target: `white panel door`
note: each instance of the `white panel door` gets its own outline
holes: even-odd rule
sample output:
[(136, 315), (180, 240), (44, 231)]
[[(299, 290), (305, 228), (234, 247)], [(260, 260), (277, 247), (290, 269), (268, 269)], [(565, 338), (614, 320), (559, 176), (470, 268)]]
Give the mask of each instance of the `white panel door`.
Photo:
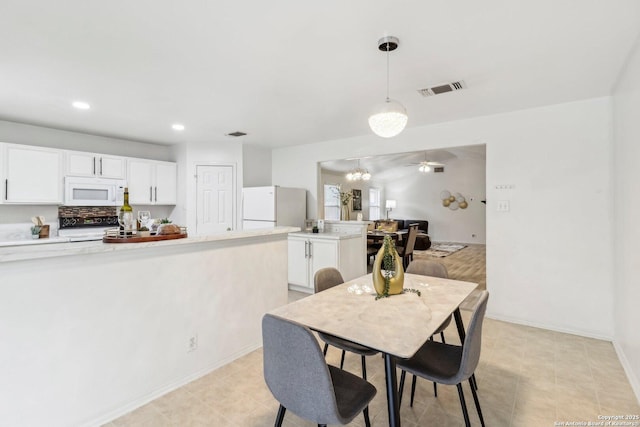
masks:
[(197, 234), (202, 235), (223, 232), (229, 229), (233, 229), (233, 216), (234, 212), (233, 201), (234, 186), (233, 177), (233, 166), (208, 166), (202, 165), (196, 167), (197, 183), (197, 197), (196, 230)]

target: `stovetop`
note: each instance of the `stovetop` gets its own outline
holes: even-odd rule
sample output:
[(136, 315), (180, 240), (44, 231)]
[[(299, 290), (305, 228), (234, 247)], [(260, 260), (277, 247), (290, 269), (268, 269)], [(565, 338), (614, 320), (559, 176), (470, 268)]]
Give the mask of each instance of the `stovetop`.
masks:
[(90, 229), (96, 227), (101, 227), (118, 226), (118, 216), (105, 216), (101, 217), (59, 217), (59, 230), (74, 228), (83, 228)]

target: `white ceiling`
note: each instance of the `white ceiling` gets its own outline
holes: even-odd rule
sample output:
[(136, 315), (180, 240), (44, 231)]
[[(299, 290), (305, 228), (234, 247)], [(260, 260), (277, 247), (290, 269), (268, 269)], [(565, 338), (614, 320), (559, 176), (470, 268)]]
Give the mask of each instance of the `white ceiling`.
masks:
[[(377, 50), (377, 40), (386, 34), (400, 38), (400, 48), (391, 54), (391, 97), (401, 101), (409, 112), (409, 127), (538, 106), (608, 95), (640, 29), (640, 4), (637, 0), (435, 1), (326, 0), (319, 3), (289, 0), (231, 2), (196, 0), (95, 1), (3, 0), (0, 4), (0, 119), (164, 144), (226, 141), (226, 133), (239, 130), (249, 133), (238, 141), (272, 147), (299, 144), (369, 134), (367, 119), (373, 105), (385, 100), (386, 56)], [(462, 79), (469, 87), (462, 91), (424, 98), (416, 92), (420, 88)], [(73, 110), (69, 103), (83, 99), (94, 107), (88, 111)], [(176, 122), (184, 123), (186, 130), (178, 134), (169, 127)]]

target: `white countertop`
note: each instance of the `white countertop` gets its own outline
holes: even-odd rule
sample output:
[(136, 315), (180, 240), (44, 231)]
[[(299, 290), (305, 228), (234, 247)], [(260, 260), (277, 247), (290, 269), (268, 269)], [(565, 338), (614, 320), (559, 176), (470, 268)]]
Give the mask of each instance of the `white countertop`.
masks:
[(318, 239), (337, 240), (349, 239), (358, 238), (362, 237), (362, 234), (350, 233), (326, 232), (313, 233), (311, 232), (294, 232), (289, 235), (298, 237)]
[(219, 242), (291, 233), (299, 231), (300, 227), (277, 227), (273, 229), (262, 229), (225, 232), (218, 234), (188, 237), (180, 239), (134, 243), (105, 243), (97, 241), (69, 242), (68, 238), (35, 239), (30, 241), (20, 241), (21, 243), (30, 242), (26, 244), (0, 247), (0, 263), (5, 262), (28, 260), (77, 255), (107, 253), (121, 251), (137, 250), (147, 248), (184, 245), (211, 242)]

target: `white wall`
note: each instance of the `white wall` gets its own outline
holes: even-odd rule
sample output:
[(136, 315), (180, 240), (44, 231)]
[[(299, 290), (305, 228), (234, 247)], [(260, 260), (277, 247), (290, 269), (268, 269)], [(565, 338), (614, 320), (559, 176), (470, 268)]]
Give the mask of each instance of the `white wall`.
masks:
[(6, 142), (20, 144), (42, 146), (54, 148), (92, 152), (115, 155), (144, 158), (167, 161), (173, 161), (170, 146), (99, 136), (44, 127), (5, 121), (0, 121), (0, 142)]
[(270, 186), (272, 177), (271, 158), (271, 149), (257, 146), (247, 145), (243, 145), (243, 187), (266, 186)]
[[(302, 186), (309, 189), (308, 208), (310, 215), (317, 209), (317, 162), (334, 159), (480, 144), (487, 144), (486, 182), (487, 210), (487, 285), (492, 294), (487, 313), (494, 317), (559, 330), (600, 337), (613, 337), (612, 244), (612, 222), (611, 145), (610, 98), (606, 97), (422, 127), (410, 128), (391, 140), (368, 136), (277, 149), (273, 150), (273, 183), (285, 186)], [(497, 200), (509, 200), (512, 208), (508, 213), (496, 212)], [(514, 185), (512, 190), (496, 190), (497, 185)]]
[(640, 45), (636, 44), (616, 85), (613, 98), (614, 138), (614, 153), (615, 211), (614, 215), (615, 221), (614, 237), (615, 243), (615, 293), (614, 306), (615, 340), (616, 347), (639, 400), (640, 400), (640, 335), (637, 330), (640, 323), (640, 311), (637, 306), (640, 299), (640, 287), (638, 283), (640, 275), (640, 228), (638, 221), (638, 213), (640, 209), (640, 199), (638, 195), (638, 185), (640, 181), (640, 170), (638, 163), (640, 156), (640, 123), (638, 116), (640, 105)]
[[(485, 199), (485, 159), (453, 158), (446, 161), (445, 172), (424, 174), (419, 172), (416, 167), (404, 167), (401, 175), (384, 185), (386, 199), (396, 200), (397, 206), (390, 215), (393, 218), (423, 220), (429, 221), (429, 234), (432, 241), (462, 242), (469, 243), (486, 243), (485, 225), (486, 221), (486, 206), (480, 202)], [(444, 190), (463, 195), (469, 204), (466, 209), (452, 210), (443, 206), (439, 194)]]

